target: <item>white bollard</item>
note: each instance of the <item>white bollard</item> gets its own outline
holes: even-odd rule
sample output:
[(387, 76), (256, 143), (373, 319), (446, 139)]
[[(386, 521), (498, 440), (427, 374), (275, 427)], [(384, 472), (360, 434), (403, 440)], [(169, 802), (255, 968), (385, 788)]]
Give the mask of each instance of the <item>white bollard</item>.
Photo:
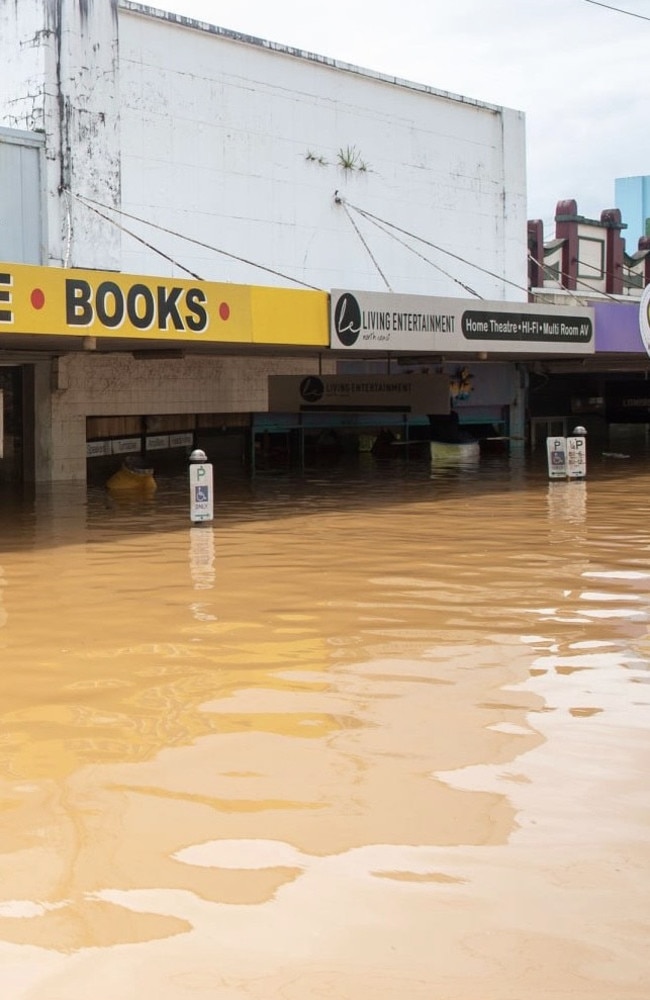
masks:
[(212, 522), (214, 514), (213, 487), (213, 467), (207, 460), (205, 452), (200, 449), (196, 449), (189, 456), (190, 465), (189, 470), (190, 498), (190, 518), (193, 523)]

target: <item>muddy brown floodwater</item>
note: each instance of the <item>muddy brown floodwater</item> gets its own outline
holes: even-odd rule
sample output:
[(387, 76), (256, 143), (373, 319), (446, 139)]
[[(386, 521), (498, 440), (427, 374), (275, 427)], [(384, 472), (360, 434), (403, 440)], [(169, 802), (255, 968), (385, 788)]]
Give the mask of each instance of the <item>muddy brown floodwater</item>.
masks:
[(112, 500), (100, 489), (51, 488), (31, 498), (2, 497), (0, 528), (0, 989), (3, 1000), (208, 1000), (648, 1000), (650, 993), (649, 819), (650, 713), (650, 464), (602, 459), (591, 463), (588, 482), (548, 482), (544, 468), (498, 455), (471, 467), (430, 468), (419, 462), (334, 468), (297, 477), (261, 476), (252, 482), (216, 480), (216, 519), (211, 526), (190, 527), (185, 480), (162, 480), (154, 500)]

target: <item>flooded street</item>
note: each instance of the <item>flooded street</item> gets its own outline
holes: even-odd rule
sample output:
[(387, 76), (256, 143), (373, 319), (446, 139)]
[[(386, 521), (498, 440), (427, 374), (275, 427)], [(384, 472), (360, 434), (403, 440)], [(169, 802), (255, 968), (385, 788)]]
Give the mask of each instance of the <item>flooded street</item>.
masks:
[(593, 461), (587, 482), (552, 482), (531, 459), (490, 456), (474, 467), (431, 469), (421, 462), (384, 464), (367, 457), (367, 466), (285, 477), (216, 481), (215, 523), (192, 528), (185, 481), (162, 480), (153, 500), (112, 500), (101, 489), (47, 488), (28, 501), (2, 496), (0, 513), (0, 968), (3, 1000), (186, 1000), (569, 1000), (646, 1000), (650, 994), (649, 824), (650, 704), (650, 465), (639, 461)]

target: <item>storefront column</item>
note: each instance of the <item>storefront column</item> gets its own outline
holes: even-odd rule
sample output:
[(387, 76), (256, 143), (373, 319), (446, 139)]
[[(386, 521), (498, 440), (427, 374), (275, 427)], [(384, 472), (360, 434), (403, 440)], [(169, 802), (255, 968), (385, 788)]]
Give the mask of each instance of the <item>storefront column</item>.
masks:
[(509, 423), (509, 433), (512, 439), (511, 447), (524, 448), (526, 437), (526, 422), (527, 402), (529, 381), (527, 368), (522, 365), (516, 365), (514, 384), (515, 390), (513, 401), (510, 406)]
[(52, 481), (52, 370), (51, 363), (48, 359), (38, 362), (34, 365), (33, 386), (34, 431), (33, 448), (33, 466), (30, 478), (37, 483)]

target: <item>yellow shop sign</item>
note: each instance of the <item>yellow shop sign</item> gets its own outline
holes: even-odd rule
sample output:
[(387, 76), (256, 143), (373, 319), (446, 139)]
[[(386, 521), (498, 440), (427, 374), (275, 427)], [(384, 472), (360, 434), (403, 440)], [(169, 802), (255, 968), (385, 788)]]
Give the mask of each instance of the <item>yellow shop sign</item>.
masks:
[[(108, 338), (244, 343), (311, 344), (328, 343), (326, 293), (260, 288), (256, 286), (170, 279), (110, 272), (0, 264), (0, 335), (9, 333)], [(256, 337), (255, 326), (259, 326), (260, 337)]]

